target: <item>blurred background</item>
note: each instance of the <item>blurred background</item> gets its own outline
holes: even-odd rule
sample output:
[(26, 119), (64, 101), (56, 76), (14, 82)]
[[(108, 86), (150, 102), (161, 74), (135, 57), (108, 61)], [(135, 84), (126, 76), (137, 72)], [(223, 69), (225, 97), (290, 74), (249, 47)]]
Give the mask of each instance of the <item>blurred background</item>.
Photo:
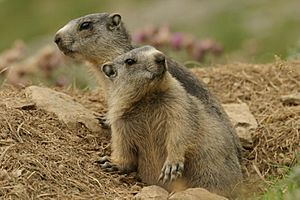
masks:
[[(249, 1), (231, 0), (166, 0), (162, 1), (156, 0), (116, 0), (112, 1), (106, 0), (91, 0), (87, 1), (75, 0), (28, 0), (24, 1), (18, 0), (0, 0), (0, 24), (1, 28), (0, 35), (1, 39), (0, 46), (0, 52), (2, 56), (11, 48), (21, 50), (26, 49), (24, 58), (34, 54), (47, 44), (54, 46), (53, 37), (56, 31), (72, 19), (91, 13), (99, 12), (120, 13), (135, 42), (141, 44), (145, 43), (155, 45), (164, 50), (167, 54), (191, 67), (198, 66), (209, 66), (220, 63), (240, 62), (257, 63), (264, 63), (272, 61), (276, 55), (283, 59), (290, 59), (297, 58), (300, 53), (300, 0), (253, 0)], [(180, 46), (182, 40), (188, 40), (193, 37), (193, 49), (186, 50)], [(86, 87), (91, 84), (86, 82), (87, 76), (82, 75), (75, 80), (82, 87)], [(54, 77), (65, 73), (69, 76), (70, 69), (67, 73), (64, 69), (54, 69)], [(61, 84), (73, 82), (62, 76), (60, 80)], [(78, 66), (72, 73), (77, 74), (84, 74)], [(144, 35), (152, 31), (151, 37), (145, 40)], [(2, 71), (7, 66), (2, 65)], [(69, 67), (77, 64), (71, 63)]]

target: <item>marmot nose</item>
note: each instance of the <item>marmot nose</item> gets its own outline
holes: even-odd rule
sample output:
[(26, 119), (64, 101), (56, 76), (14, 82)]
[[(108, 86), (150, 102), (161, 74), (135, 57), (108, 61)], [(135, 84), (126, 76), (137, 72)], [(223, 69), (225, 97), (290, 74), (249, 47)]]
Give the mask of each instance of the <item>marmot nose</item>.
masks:
[(61, 45), (60, 44), (62, 40), (61, 36), (58, 34), (56, 34), (54, 40), (54, 41), (57, 45)]
[(165, 63), (165, 55), (161, 53), (156, 53), (154, 56), (154, 60), (156, 64), (161, 65), (163, 65), (164, 67)]

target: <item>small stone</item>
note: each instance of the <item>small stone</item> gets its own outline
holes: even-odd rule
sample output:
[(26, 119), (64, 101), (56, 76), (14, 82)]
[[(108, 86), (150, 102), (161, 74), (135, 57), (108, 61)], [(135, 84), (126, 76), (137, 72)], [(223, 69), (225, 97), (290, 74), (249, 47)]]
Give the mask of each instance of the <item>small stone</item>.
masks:
[(11, 173), (13, 177), (17, 178), (21, 176), (23, 171), (25, 170), (22, 169), (17, 169), (11, 172)]
[(167, 191), (159, 186), (154, 185), (152, 186), (144, 187), (138, 194), (134, 196), (134, 199), (137, 200), (167, 200), (169, 195)]
[(205, 84), (209, 84), (210, 82), (210, 78), (206, 77), (207, 78), (203, 78), (202, 80)]
[(241, 140), (241, 142), (246, 144), (248, 143), (252, 143), (252, 138), (249, 130), (255, 130), (258, 126), (256, 119), (250, 111), (248, 105), (244, 103), (238, 104), (233, 103), (231, 104), (223, 104), (223, 106), (231, 121), (236, 130), (238, 135)]
[(228, 200), (228, 199), (222, 196), (212, 193), (205, 189), (201, 188), (192, 188), (179, 192), (177, 192), (173, 194), (169, 197), (169, 200)]

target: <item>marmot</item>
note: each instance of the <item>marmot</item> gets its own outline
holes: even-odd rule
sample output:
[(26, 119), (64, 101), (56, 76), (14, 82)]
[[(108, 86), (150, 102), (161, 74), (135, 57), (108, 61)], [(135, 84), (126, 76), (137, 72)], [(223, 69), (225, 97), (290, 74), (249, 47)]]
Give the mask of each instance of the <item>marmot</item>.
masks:
[(225, 125), (221, 119), (217, 119), (202, 101), (187, 92), (180, 82), (174, 78), (170, 72), (164, 54), (149, 45), (129, 51), (125, 54), (119, 56), (111, 62), (102, 65), (101, 69), (103, 73), (111, 83), (108, 99), (109, 108), (107, 117), (111, 125), (112, 135), (112, 153), (110, 159), (104, 157), (101, 161), (101, 167), (108, 171), (116, 170), (126, 172), (136, 170), (142, 181), (148, 184), (157, 184), (171, 191), (176, 190), (179, 184), (182, 189), (190, 187), (202, 187), (221, 195), (229, 196), (240, 180), (242, 176), (235, 139), (230, 134), (232, 130)]
[[(116, 57), (135, 48), (131, 43), (131, 38), (119, 14), (97, 13), (95, 14), (91, 14), (69, 21), (64, 27), (57, 31), (54, 40), (62, 52), (66, 55), (76, 59), (90, 62), (95, 68), (96, 72), (99, 65), (103, 64), (104, 62), (113, 60)], [(180, 82), (181, 82), (186, 91), (192, 95), (195, 96), (205, 103), (215, 108), (215, 112), (219, 115), (222, 111), (218, 108), (220, 107), (208, 90), (204, 83), (198, 80), (196, 76), (184, 66), (169, 58), (166, 59), (169, 67), (169, 72)], [(109, 84), (102, 73), (97, 73), (104, 91), (107, 91)]]
[[(119, 14), (97, 13), (88, 15), (72, 20), (57, 32), (54, 39), (59, 48), (67, 55), (76, 59), (89, 61), (95, 69), (105, 93), (109, 92), (108, 88), (111, 83), (105, 78), (103, 73), (99, 73), (98, 66), (107, 61), (111, 61), (116, 57), (133, 49), (135, 49), (131, 43), (131, 38)], [(224, 126), (231, 130), (229, 134), (235, 139), (237, 148), (240, 156), (241, 150), (239, 140), (226, 113), (213, 95), (209, 91), (204, 83), (195, 76), (192, 72), (182, 65), (172, 59), (168, 58), (166, 60), (168, 66), (168, 70), (171, 75), (179, 81), (184, 88), (189, 94), (198, 98), (206, 109), (218, 120), (222, 122)], [(102, 123), (102, 126), (106, 126), (106, 123)]]

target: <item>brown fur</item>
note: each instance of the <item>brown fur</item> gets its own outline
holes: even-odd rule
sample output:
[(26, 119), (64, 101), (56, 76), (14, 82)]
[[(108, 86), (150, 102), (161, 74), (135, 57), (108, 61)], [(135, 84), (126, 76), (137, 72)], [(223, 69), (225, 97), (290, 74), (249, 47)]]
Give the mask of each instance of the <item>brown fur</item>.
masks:
[[(85, 60), (90, 62), (94, 68), (97, 76), (107, 96), (109, 90), (110, 82), (105, 78), (103, 73), (99, 73), (98, 66), (102, 65), (104, 62), (113, 60), (116, 57), (133, 49), (133, 45), (131, 43), (131, 38), (121, 19), (120, 15), (116, 14), (100, 13), (88, 15), (72, 20), (56, 33), (55, 40), (61, 50), (67, 55), (80, 60)], [(239, 141), (226, 113), (216, 99), (207, 88), (205, 84), (201, 81), (190, 71), (185, 67), (177, 62), (167, 57), (168, 70), (171, 75), (179, 81), (187, 93), (199, 99), (204, 108), (210, 115), (214, 115), (214, 120), (219, 122), (225, 128), (229, 130), (228, 133), (234, 138), (240, 159), (241, 149)], [(78, 28), (83, 22), (92, 22), (92, 28), (90, 29), (80, 31)]]
[[(109, 105), (108, 118), (111, 124), (112, 134), (112, 148), (111, 161), (120, 171), (130, 171), (136, 169), (141, 180), (148, 184), (158, 184), (171, 191), (177, 190), (179, 186), (183, 189), (189, 187), (203, 187), (211, 191), (228, 197), (242, 178), (238, 155), (236, 138), (232, 136), (232, 131), (223, 120), (218, 117), (200, 100), (187, 92), (180, 82), (173, 77), (167, 69), (166, 64), (156, 64), (156, 56), (164, 55), (152, 47), (146, 46), (131, 51), (115, 59), (112, 64), (108, 64), (109, 68), (114, 70), (117, 76), (109, 78), (111, 85), (108, 101)], [(164, 183), (158, 180), (162, 172), (163, 167), (170, 166), (179, 166), (184, 163), (183, 171), (177, 173), (173, 181), (169, 184), (170, 179), (165, 176), (167, 170), (163, 170), (164, 177), (168, 183)], [(124, 64), (129, 57), (137, 62), (130, 66)]]

